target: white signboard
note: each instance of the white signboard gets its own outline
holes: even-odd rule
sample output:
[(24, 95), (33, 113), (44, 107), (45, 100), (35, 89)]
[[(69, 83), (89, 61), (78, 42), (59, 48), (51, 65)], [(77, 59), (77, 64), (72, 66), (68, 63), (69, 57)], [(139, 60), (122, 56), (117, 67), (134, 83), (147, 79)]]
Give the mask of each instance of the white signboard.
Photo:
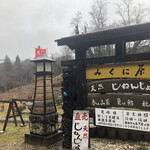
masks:
[(105, 126), (117, 128), (121, 128), (134, 130), (145, 131), (150, 132), (150, 112), (146, 111), (139, 111), (125, 110), (107, 109), (96, 108), (95, 110), (96, 118), (96, 125), (101, 126)]
[(89, 111), (79, 110), (74, 110), (73, 117), (72, 132), (72, 150), (87, 150), (89, 145)]
[(108, 126), (120, 128), (124, 128), (123, 127), (122, 121), (123, 122), (122, 110), (119, 110), (105, 109), (96, 108), (95, 111), (96, 109), (96, 125), (103, 126)]

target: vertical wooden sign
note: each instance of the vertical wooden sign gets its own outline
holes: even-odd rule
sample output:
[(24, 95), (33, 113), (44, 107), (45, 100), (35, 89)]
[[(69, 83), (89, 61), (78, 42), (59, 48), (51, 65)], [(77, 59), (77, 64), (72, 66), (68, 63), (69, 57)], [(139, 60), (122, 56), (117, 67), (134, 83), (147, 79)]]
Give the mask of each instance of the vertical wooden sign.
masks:
[(77, 150), (75, 149), (82, 150), (87, 150), (89, 145), (89, 111), (79, 110), (74, 110), (73, 117), (72, 132), (72, 150)]

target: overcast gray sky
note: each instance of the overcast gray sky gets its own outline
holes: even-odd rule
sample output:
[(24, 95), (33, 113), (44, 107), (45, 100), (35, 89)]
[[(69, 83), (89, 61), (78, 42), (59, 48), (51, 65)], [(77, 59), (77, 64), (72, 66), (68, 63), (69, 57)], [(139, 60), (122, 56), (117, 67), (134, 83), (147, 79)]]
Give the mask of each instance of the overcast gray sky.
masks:
[[(61, 47), (58, 47), (56, 42), (54, 40), (71, 35), (72, 30), (70, 26), (70, 22), (77, 12), (77, 11), (81, 11), (83, 13), (84, 19), (88, 19), (87, 16), (92, 4), (93, 4), (94, 0), (0, 0), (0, 59), (4, 59), (6, 53), (13, 61), (17, 54), (23, 61), (26, 57), (32, 59), (34, 56), (35, 49), (39, 44), (43, 48), (47, 48), (49, 57), (52, 53), (61, 51)], [(150, 6), (150, 0), (135, 0), (135, 1), (143, 3)], [(112, 6), (110, 11), (114, 12), (113, 6)], [(113, 0), (110, 2), (117, 1), (118, 0)]]

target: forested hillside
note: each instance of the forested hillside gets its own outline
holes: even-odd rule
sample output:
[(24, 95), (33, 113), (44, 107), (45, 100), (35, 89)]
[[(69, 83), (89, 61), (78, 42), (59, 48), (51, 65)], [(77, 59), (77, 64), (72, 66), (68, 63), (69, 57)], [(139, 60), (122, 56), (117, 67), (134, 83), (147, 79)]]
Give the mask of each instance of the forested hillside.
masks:
[(8, 56), (6, 56), (3, 63), (0, 64), (0, 91), (5, 91), (10, 89), (13, 88), (23, 85), (27, 84), (32, 83), (34, 78), (33, 74), (34, 70), (34, 64), (29, 61), (31, 60), (27, 59), (21, 62), (19, 56), (16, 56), (15, 62), (12, 62)]
[[(29, 84), (34, 82), (34, 76), (35, 66), (33, 62), (32, 62), (28, 59), (26, 59), (23, 61), (20, 60), (19, 56), (16, 56), (15, 60), (13, 63), (7, 55), (6, 56), (3, 62), (1, 63), (0, 64), (0, 92), (3, 92), (8, 90), (14, 88), (25, 85)], [(54, 63), (53, 64), (53, 70), (54, 76), (60, 75), (62, 71), (61, 62), (63, 60), (71, 59), (71, 56), (70, 56), (66, 55), (68, 56), (63, 56), (56, 58), (52, 58), (57, 61)]]

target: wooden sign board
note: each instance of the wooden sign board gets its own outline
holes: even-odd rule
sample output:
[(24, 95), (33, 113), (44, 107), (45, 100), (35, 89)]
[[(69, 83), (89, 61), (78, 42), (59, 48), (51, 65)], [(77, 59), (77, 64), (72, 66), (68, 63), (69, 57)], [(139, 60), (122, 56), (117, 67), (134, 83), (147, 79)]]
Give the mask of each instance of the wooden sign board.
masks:
[(119, 92), (128, 93), (150, 93), (150, 79), (110, 79), (112, 80), (108, 79), (110, 80), (99, 80), (95, 81), (87, 82), (87, 92), (90, 93), (106, 93), (117, 92), (121, 93)]
[(86, 68), (86, 79), (98, 79), (115, 78), (150, 78), (150, 62), (138, 62), (134, 63), (130, 63), (114, 64), (106, 64), (102, 65), (90, 66)]
[(137, 111), (125, 110), (107, 109), (103, 109), (97, 108), (95, 109), (95, 113), (96, 125), (99, 126), (104, 126), (117, 128), (128, 129), (142, 131), (150, 132), (150, 112), (146, 111)]
[(72, 133), (72, 150), (76, 150), (79, 149), (83, 150), (87, 150), (89, 146), (89, 111), (79, 110), (74, 110), (73, 115)]
[(102, 94), (104, 95), (100, 94), (89, 94), (88, 96), (88, 100), (87, 107), (93, 107), (97, 108), (108, 107), (118, 107), (135, 108), (145, 110), (150, 110), (150, 95), (135, 95), (119, 94)]

